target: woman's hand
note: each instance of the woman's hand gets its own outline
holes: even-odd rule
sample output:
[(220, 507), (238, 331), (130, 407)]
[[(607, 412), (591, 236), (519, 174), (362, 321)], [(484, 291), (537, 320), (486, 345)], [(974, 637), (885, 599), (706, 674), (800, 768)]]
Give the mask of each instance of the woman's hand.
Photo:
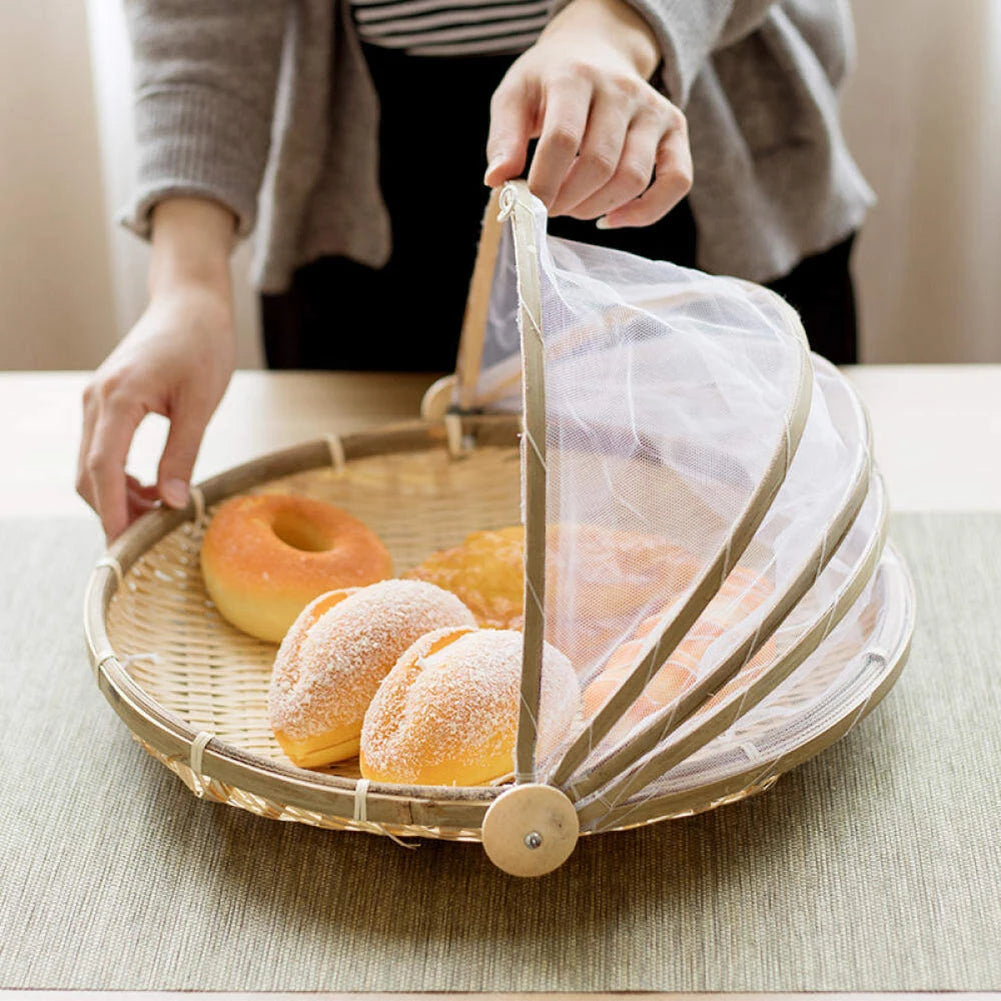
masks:
[[(145, 313), (92, 377), (83, 397), (83, 430), (78, 466), (77, 491), (99, 514), (108, 541), (115, 539), (136, 517), (153, 507), (158, 499), (170, 507), (183, 507), (188, 501), (188, 484), (206, 425), (224, 393), (235, 364), (235, 346), (228, 261), (233, 235), (233, 216), (216, 203), (195, 199), (172, 199), (157, 206), (154, 216), (154, 245), (150, 276), (151, 300)], [(126, 459), (138, 424), (150, 412), (166, 416), (171, 424), (154, 485), (143, 485), (126, 473)]]
[(598, 220), (602, 228), (649, 225), (663, 216), (688, 193), (692, 182), (692, 164), (684, 115), (647, 82), (659, 65), (660, 55), (653, 31), (624, 0), (572, 0), (548, 25), (535, 44), (512, 65), (492, 98), (485, 182), (492, 188), (524, 172), (530, 139), (538, 139), (528, 180), (530, 189), (546, 204), (550, 214)]

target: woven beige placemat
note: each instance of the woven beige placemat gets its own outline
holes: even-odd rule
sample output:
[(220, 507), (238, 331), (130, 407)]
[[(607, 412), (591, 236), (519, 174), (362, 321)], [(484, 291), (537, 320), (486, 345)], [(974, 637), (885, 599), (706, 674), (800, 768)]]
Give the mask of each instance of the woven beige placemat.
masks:
[(911, 662), (886, 702), (843, 742), (783, 779), (765, 796), (696, 818), (585, 840), (562, 870), (538, 883), (511, 880), (492, 868), (478, 847), (431, 842), (409, 852), (386, 840), (265, 821), (231, 808), (201, 803), (138, 748), (94, 687), (83, 649), (80, 621), (83, 583), (99, 548), (96, 531), (81, 522), (0, 522), (0, 987), (287, 990), (981, 990), (1001, 987), (1001, 666), (1001, 565), (1001, 517), (988, 515), (898, 516), (891, 532), (916, 574), (920, 617)]

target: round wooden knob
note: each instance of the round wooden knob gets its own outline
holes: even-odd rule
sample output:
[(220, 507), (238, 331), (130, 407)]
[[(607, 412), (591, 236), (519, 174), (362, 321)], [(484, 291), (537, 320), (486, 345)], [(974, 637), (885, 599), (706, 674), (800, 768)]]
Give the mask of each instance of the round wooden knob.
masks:
[(500, 795), (487, 810), (482, 824), (482, 842), (487, 855), (498, 868), (511, 875), (525, 877), (541, 876), (558, 868), (573, 853), (579, 834), (578, 816), (573, 805), (560, 789), (544, 784), (515, 785)]

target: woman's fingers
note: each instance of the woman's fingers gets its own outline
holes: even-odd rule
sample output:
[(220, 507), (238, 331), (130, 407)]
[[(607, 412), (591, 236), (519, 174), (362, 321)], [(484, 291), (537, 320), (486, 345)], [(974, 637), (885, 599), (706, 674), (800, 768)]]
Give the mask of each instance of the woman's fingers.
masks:
[(549, 78), (528, 74), (505, 81), (494, 95), (488, 153), (492, 160), (485, 179), (492, 186), (519, 174), (524, 168), (530, 138), (539, 135), (528, 178), (530, 190), (543, 201), (552, 216), (567, 214), (580, 219), (601, 219), (603, 227), (650, 224), (665, 215), (691, 188), (692, 170), (685, 119), (680, 111), (643, 81), (635, 83), (616, 75), (603, 78), (581, 73)]
[(490, 112), (490, 126), (487, 148), (488, 165), (483, 182), (490, 187), (495, 187), (507, 180), (521, 176), (524, 171), (538, 104), (538, 93), (524, 78), (504, 79), (492, 97)]
[(208, 419), (195, 408), (184, 414), (173, 417), (159, 467), (157, 484), (146, 485), (124, 471), (133, 436), (145, 412), (141, 406), (108, 397), (99, 404), (95, 402), (98, 393), (87, 391), (84, 406), (84, 426), (81, 444), (77, 483), (78, 492), (99, 514), (108, 540), (112, 541), (135, 519), (155, 507), (160, 500), (171, 507), (182, 507), (187, 503), (191, 475)]
[[(100, 508), (96, 497), (94, 482), (89, 466), (89, 458), (92, 452), (99, 408), (97, 403), (98, 391), (93, 387), (88, 387), (83, 396), (83, 425), (78, 460), (76, 487), (78, 494), (92, 507), (100, 512)], [(158, 495), (156, 485), (143, 485), (133, 476), (125, 474), (125, 485), (127, 520), (128, 525), (137, 518), (157, 506)]]
[(129, 525), (129, 517), (125, 465), (133, 436), (144, 414), (142, 407), (122, 401), (113, 396), (109, 396), (101, 401), (85, 466), (89, 474), (94, 504), (109, 542), (113, 540)]
[(579, 219), (594, 219), (638, 197), (650, 184), (655, 167), (658, 144), (663, 133), (663, 122), (652, 114), (642, 114), (631, 123), (620, 149), (620, 155), (606, 181), (586, 198), (578, 202), (568, 210), (568, 214)]
[(546, 88), (544, 116), (528, 179), (529, 188), (546, 206), (550, 208), (581, 147), (587, 126), (592, 91), (590, 83), (582, 77), (567, 76), (551, 82)]
[(170, 417), (170, 430), (159, 465), (157, 487), (159, 496), (166, 505), (175, 508), (184, 507), (188, 501), (190, 479), (210, 413), (202, 413), (195, 407), (179, 408)]
[(689, 193), (693, 180), (693, 168), (686, 128), (683, 121), (681, 125), (667, 133), (658, 145), (654, 181), (643, 194), (608, 212), (598, 223), (604, 227), (610, 228), (650, 225), (664, 216)]
[[(655, 33), (638, 12), (620, 0), (576, 0), (556, 14), (535, 43), (515, 60), (492, 99), (486, 183), (493, 187), (523, 172), (531, 139), (538, 137), (527, 181), (532, 192), (544, 202), (550, 215), (570, 214), (582, 218), (605, 217), (609, 225), (632, 224), (660, 217), (687, 189), (691, 173), (683, 115), (650, 81), (661, 55)], [(656, 163), (658, 181), (650, 186)]]
[[(598, 91), (594, 95), (580, 152), (568, 171), (550, 208), (550, 215), (571, 214), (576, 215), (575, 208), (605, 187), (613, 177), (620, 162), (629, 129), (632, 108), (609, 91)], [(651, 149), (650, 172), (653, 166), (653, 149)]]

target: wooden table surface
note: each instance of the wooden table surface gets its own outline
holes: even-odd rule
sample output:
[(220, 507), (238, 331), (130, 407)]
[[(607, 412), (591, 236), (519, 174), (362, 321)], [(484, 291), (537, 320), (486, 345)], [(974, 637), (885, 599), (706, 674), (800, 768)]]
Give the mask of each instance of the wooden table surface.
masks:
[[(845, 370), (871, 411), (879, 464), (887, 481), (893, 507), (898, 510), (1001, 510), (1001, 366), (861, 366)], [(433, 377), (424, 375), (239, 372), (206, 434), (196, 473), (197, 480), (265, 452), (333, 431), (340, 433), (416, 416), (421, 395)], [(86, 373), (0, 373), (0, 461), (6, 474), (0, 479), (0, 517), (34, 516), (93, 517), (72, 489), (79, 436), (80, 395), (87, 378)], [(129, 467), (142, 478), (151, 478), (165, 434), (165, 421), (152, 417), (139, 429)], [(95, 992), (0, 991), (2, 1001), (42, 1001), (46, 998), (94, 998)], [(172, 998), (176, 995), (97, 992), (120, 1001)], [(852, 995), (854, 998), (916, 999), (946, 995)], [(316, 994), (307, 997), (380, 999), (387, 995)], [(949, 994), (950, 998), (995, 998), (1001, 995)], [(219, 994), (220, 999), (258, 998), (262, 995)], [(462, 999), (466, 995), (412, 995), (423, 998)], [(663, 993), (658, 999), (702, 997)], [(727, 995), (735, 1001), (762, 995)], [(552, 995), (569, 1001), (581, 995)], [(633, 995), (590, 995), (626, 999)], [(773, 998), (792, 998), (804, 995), (769, 995)], [(819, 999), (844, 995), (805, 995)], [(263, 995), (275, 1001), (291, 996)], [(520, 995), (497, 995), (509, 1000)]]
[[(845, 370), (871, 411), (878, 463), (886, 479), (894, 510), (1001, 510), (1001, 366), (859, 366)], [(207, 431), (195, 475), (198, 480), (266, 452), (318, 436), (327, 431), (345, 432), (416, 417), (421, 396), (433, 376), (417, 374), (269, 373), (238, 372)], [(0, 373), (0, 469), (0, 516), (89, 516), (88, 510), (73, 489), (80, 420), (80, 396), (87, 377), (85, 373)], [(164, 419), (151, 416), (140, 428), (130, 458), (130, 469), (144, 479), (152, 479), (167, 427)]]

